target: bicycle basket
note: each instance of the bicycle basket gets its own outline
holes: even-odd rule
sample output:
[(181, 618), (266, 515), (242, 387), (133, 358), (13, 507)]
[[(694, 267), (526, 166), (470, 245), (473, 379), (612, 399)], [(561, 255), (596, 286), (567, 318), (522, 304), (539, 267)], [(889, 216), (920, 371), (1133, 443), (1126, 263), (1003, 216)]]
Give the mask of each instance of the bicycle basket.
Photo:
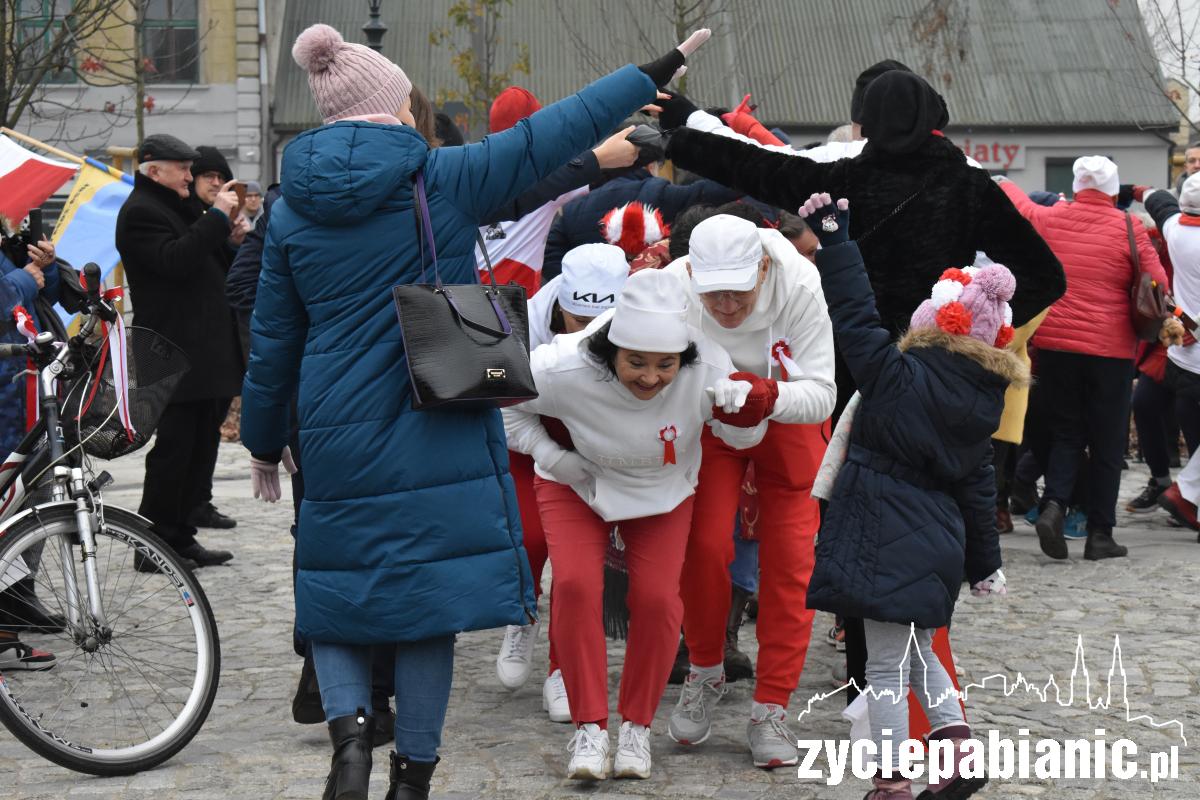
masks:
[(131, 441), (117, 411), (111, 354), (103, 354), (104, 347), (96, 347), (88, 359), (88, 372), (68, 391), (62, 414), (63, 427), (69, 446), (81, 445), (83, 450), (93, 457), (111, 460), (138, 450), (149, 441), (180, 380), (190, 367), (187, 358), (176, 345), (150, 329), (130, 326), (125, 329), (129, 385), (129, 416), (134, 433)]

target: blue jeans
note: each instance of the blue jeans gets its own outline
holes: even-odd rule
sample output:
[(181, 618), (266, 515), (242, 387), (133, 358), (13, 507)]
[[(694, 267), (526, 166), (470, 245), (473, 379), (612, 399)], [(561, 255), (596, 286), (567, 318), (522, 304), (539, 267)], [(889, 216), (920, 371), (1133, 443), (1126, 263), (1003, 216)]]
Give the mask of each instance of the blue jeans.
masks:
[(753, 594), (757, 591), (758, 585), (759, 552), (758, 541), (746, 540), (741, 537), (741, 516), (740, 511), (735, 518), (733, 533), (735, 552), (735, 558), (731, 565), (729, 570), (732, 583), (749, 594)]
[[(447, 636), (418, 642), (395, 643), (395, 672), (396, 706), (395, 742), (396, 752), (418, 762), (431, 762), (436, 759), (447, 709), (452, 682), (455, 636)], [(373, 647), (366, 645), (347, 645), (313, 641), (311, 645), (326, 718), (331, 720), (371, 709)]]

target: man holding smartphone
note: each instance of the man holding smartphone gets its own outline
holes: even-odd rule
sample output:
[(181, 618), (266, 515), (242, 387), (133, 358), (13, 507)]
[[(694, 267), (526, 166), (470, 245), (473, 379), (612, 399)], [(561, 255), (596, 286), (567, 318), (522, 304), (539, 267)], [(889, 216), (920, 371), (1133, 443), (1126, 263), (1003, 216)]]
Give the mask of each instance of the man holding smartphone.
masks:
[[(219, 431), (232, 397), (239, 393), (244, 366), (234, 318), (225, 296), (224, 281), (232, 255), (230, 241), (237, 238), (238, 199), (229, 181), (215, 186), (209, 172), (228, 173), (228, 165), (213, 148), (204, 156), (173, 136), (158, 134), (146, 137), (138, 151), (139, 166), (134, 188), (117, 217), (116, 243), (126, 270), (135, 325), (149, 327), (182, 348), (192, 367), (179, 384), (158, 425), (156, 441), (146, 459), (146, 474), (140, 513), (152, 521), (154, 530), (182, 557), (201, 567), (220, 564), (234, 557), (227, 551), (208, 549), (195, 540), (197, 523), (196, 512), (211, 508), (212, 477), (219, 445)], [(134, 565), (141, 571), (156, 572), (155, 564), (139, 558)]]

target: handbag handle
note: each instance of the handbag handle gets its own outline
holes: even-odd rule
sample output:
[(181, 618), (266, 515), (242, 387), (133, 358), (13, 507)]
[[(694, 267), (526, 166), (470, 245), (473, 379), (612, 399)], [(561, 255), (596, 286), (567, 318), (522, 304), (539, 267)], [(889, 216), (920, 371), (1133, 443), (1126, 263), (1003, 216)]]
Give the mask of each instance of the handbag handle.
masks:
[[(454, 314), (462, 323), (482, 332), (501, 337), (509, 336), (512, 332), (511, 324), (497, 300), (498, 290), (485, 246), (483, 250), (485, 261), (488, 265), (491, 287), (484, 290), (500, 324), (499, 331), (470, 319), (462, 312), (449, 288), (442, 284), (437, 258), (435, 240), (431, 224), (423, 173), (423, 168), (416, 173), (414, 182), (417, 200), (416, 209), (421, 225), (417, 235), (420, 240), (422, 276), (424, 282), (425, 240), (428, 238), (435, 276), (435, 291), (446, 298)], [(483, 241), (477, 230), (476, 234), (478, 243), (483, 247)]]
[(1125, 211), (1124, 213), (1133, 270), (1134, 283), (1136, 284), (1140, 278), (1141, 272), (1140, 260), (1136, 246), (1134, 230), (1132, 224), (1132, 218), (1129, 212)]

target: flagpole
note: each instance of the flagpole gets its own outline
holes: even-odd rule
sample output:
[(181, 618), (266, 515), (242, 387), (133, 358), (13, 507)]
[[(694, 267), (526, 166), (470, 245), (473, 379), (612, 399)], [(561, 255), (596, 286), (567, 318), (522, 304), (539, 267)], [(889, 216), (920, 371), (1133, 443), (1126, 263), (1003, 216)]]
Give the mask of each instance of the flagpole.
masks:
[(57, 157), (82, 166), (86, 164), (101, 170), (113, 177), (129, 183), (133, 182), (130, 176), (110, 166), (97, 161), (89, 157), (80, 157), (46, 144), (33, 138), (15, 131), (7, 127), (0, 127), (0, 133), (16, 140), (43, 150)]

